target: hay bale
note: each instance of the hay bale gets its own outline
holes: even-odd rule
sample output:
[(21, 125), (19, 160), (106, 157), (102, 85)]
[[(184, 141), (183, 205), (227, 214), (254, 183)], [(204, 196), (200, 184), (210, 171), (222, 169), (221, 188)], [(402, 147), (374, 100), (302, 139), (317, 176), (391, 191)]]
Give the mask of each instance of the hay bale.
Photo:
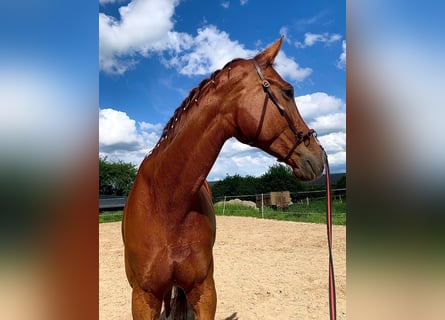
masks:
[[(225, 202), (227, 203), (225, 204), (232, 204), (244, 206), (249, 207), (256, 208), (256, 206), (255, 202), (243, 200), (236, 198), (237, 199), (233, 199)], [(214, 204), (217, 206), (222, 205), (224, 205), (224, 201), (220, 201)]]

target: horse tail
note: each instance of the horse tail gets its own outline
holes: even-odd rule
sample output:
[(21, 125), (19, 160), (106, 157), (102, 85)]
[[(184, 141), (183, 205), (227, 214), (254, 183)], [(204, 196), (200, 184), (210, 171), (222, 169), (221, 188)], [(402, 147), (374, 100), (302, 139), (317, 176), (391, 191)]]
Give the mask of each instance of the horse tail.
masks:
[(178, 320), (194, 320), (194, 315), (193, 310), (190, 304), (187, 300), (186, 295), (183, 289), (178, 287), (174, 287), (174, 294), (171, 300), (171, 304), (170, 317), (167, 319)]

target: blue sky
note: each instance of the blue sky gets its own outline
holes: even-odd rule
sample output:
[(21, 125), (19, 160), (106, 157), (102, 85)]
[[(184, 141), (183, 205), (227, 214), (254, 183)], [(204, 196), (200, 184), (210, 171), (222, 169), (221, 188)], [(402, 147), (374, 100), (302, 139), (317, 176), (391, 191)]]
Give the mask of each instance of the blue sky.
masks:
[[(131, 1), (113, 0), (99, 0), (99, 153), (111, 160), (121, 160), (139, 165), (143, 158), (156, 143), (165, 124), (185, 97), (202, 79), (235, 57), (250, 58), (283, 35), (285, 39), (275, 68), (285, 79), (294, 85), (297, 105), (305, 121), (319, 133), (319, 139), (328, 154), (332, 172), (346, 172), (346, 129), (345, 78), (346, 46), (345, 1), (279, 1), (275, 2), (255, 0), (220, 1), (135, 0)], [(227, 174), (262, 175), (276, 160), (261, 151), (242, 145), (233, 138), (226, 142), (209, 176), (209, 180), (223, 179)]]

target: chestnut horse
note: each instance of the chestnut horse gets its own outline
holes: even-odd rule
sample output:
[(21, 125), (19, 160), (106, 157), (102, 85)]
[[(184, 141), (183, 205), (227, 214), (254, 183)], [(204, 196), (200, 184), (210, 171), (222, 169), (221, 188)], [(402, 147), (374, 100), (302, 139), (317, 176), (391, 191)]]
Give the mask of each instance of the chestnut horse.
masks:
[(181, 297), (191, 305), (196, 319), (214, 319), (217, 301), (213, 275), (214, 267), (212, 250), (215, 239), (216, 226), (210, 189), (206, 179), (225, 141), (232, 137), (259, 148), (291, 166), (296, 177), (305, 181), (316, 179), (322, 175), (325, 161), (325, 154), (315, 137), (314, 130), (309, 129), (301, 117), (295, 103), (293, 87), (274, 70), (273, 63), (281, 47), (282, 37), (252, 59), (235, 59), (203, 81), (187, 97), (168, 122), (158, 143), (141, 164), (124, 211), (122, 231), (125, 248), (125, 264), (127, 277), (132, 288), (132, 319), (159, 319), (163, 301), (166, 317), (170, 314), (174, 304), (170, 299), (173, 288), (179, 292), (175, 302), (180, 303)]

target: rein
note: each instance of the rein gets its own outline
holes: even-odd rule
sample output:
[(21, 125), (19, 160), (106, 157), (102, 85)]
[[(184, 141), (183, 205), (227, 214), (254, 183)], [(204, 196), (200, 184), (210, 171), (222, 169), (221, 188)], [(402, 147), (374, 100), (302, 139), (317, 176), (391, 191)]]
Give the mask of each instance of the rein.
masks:
[(326, 153), (325, 151), (326, 159), (325, 165), (326, 181), (326, 207), (327, 229), (328, 246), (329, 256), (329, 302), (330, 320), (336, 320), (336, 296), (335, 285), (334, 270), (332, 252), (332, 217), (331, 206), (332, 202), (331, 200), (330, 179), (330, 175), (329, 166)]
[[(248, 144), (253, 144), (253, 142), (257, 140), (261, 132), (265, 116), (268, 99), (272, 100), (272, 101), (278, 109), (280, 113), (286, 120), (289, 126), (296, 138), (296, 142), (285, 157), (281, 161), (286, 162), (301, 142), (308, 141), (311, 136), (317, 137), (314, 129), (309, 129), (306, 134), (296, 129), (284, 107), (282, 106), (270, 87), (269, 81), (265, 79), (257, 62), (253, 59), (252, 61), (258, 75), (261, 80), (263, 88), (266, 94), (264, 100), (262, 112), (259, 124), (256, 131), (255, 138)], [(332, 254), (332, 220), (331, 203), (330, 176), (329, 166), (326, 152), (324, 150), (321, 145), (320, 146), (325, 154), (326, 190), (326, 209), (327, 231), (329, 258), (329, 306), (330, 320), (336, 320), (336, 294), (335, 287), (334, 270)]]

